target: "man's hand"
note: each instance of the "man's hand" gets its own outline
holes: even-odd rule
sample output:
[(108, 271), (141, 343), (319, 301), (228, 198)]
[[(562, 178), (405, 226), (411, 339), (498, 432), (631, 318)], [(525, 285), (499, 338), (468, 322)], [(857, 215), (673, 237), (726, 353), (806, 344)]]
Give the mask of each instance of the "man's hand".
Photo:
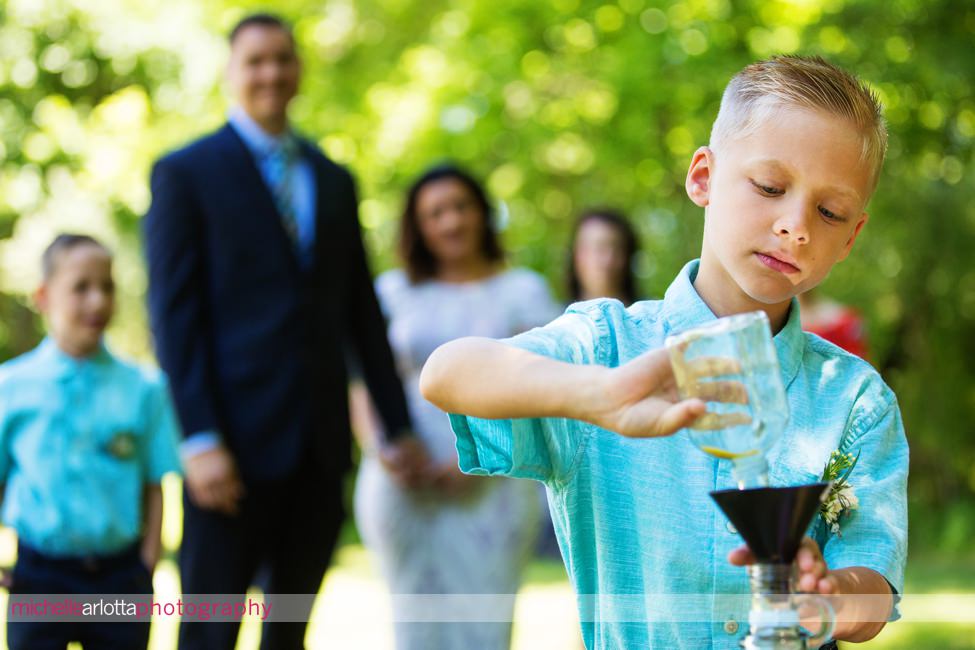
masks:
[(433, 488), (440, 493), (453, 498), (461, 499), (471, 495), (489, 479), (485, 477), (466, 474), (461, 471), (455, 459), (454, 460), (432, 468), (431, 483)]
[(424, 445), (415, 435), (411, 433), (381, 446), (378, 452), (378, 457), (382, 465), (398, 484), (404, 487), (418, 487), (429, 483), (431, 473), (429, 456)]
[(670, 435), (683, 428), (688, 427), (705, 412), (705, 404), (701, 399), (679, 400), (667, 349), (658, 349), (646, 353), (619, 367), (607, 370), (601, 376), (602, 381), (593, 382), (591, 387), (590, 404), (580, 405), (584, 409), (579, 418), (628, 437), (653, 437)]
[(235, 460), (229, 451), (224, 446), (220, 445), (214, 448), (189, 457), (184, 461), (185, 469), (185, 485), (194, 504), (203, 509), (216, 510), (228, 515), (236, 515), (239, 509), (239, 502), (244, 494), (244, 488), (239, 476)]

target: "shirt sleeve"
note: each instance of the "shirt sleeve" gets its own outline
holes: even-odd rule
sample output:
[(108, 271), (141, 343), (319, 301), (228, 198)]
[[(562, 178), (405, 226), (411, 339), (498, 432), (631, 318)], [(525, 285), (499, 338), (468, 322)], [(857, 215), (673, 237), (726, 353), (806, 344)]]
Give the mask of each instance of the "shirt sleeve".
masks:
[(909, 452), (900, 412), (894, 394), (885, 387), (883, 399), (869, 400), (878, 406), (855, 418), (842, 451), (861, 455), (848, 480), (858, 501), (858, 508), (841, 520), (839, 533), (829, 533), (823, 550), (824, 558), (831, 569), (858, 566), (869, 568), (881, 574), (897, 592), (902, 593), (907, 550), (907, 484)]
[(166, 380), (161, 376), (150, 383), (146, 404), (146, 428), (144, 440), (141, 450), (141, 462), (143, 467), (144, 483), (157, 484), (167, 472), (180, 472), (179, 447), (180, 435)]
[[(597, 427), (583, 422), (560, 418), (508, 419), (485, 419), (450, 413), (450, 421), (457, 438), (457, 447), (461, 470), (470, 474), (500, 475), (538, 480), (557, 486), (568, 481), (578, 463), (587, 441)], [(573, 308), (550, 324), (502, 341), (506, 344), (557, 360), (575, 364), (607, 364), (606, 344), (609, 338), (608, 328), (597, 307), (587, 307)]]

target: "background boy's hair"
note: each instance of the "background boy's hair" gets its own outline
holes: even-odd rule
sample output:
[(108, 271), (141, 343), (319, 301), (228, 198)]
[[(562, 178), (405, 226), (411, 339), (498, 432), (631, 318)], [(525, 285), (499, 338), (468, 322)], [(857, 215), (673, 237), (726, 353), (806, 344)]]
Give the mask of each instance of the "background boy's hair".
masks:
[(821, 110), (849, 120), (862, 133), (863, 149), (861, 160), (872, 166), (871, 191), (875, 188), (887, 148), (887, 130), (878, 96), (855, 76), (818, 57), (781, 56), (749, 65), (733, 77), (724, 91), (718, 115), (712, 127), (710, 145), (715, 150), (734, 138), (750, 135), (777, 108), (789, 107)]
[(45, 250), (42, 255), (42, 278), (45, 283), (53, 276), (58, 259), (61, 255), (75, 248), (86, 245), (94, 246), (104, 251), (107, 255), (111, 256), (111, 251), (103, 244), (91, 236), (81, 234), (63, 233), (57, 236)]

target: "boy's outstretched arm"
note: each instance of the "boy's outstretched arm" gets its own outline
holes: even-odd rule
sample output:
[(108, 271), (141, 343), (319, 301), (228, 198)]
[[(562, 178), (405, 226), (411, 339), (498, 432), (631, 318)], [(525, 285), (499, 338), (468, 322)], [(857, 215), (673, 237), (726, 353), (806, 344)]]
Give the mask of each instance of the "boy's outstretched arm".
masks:
[[(698, 399), (679, 401), (668, 355), (664, 349), (650, 351), (617, 368), (566, 363), (538, 355), (488, 338), (466, 337), (441, 345), (429, 358), (422, 371), (420, 385), (423, 396), (444, 411), (484, 418), (499, 419), (556, 417), (582, 420), (629, 437), (647, 437), (668, 435), (688, 426), (705, 411), (705, 403)], [(715, 381), (715, 391), (729, 386)]]

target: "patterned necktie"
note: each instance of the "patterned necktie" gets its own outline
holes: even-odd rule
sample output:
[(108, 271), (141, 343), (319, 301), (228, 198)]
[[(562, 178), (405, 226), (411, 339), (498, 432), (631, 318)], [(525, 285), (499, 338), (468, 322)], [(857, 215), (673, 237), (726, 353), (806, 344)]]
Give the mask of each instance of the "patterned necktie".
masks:
[(282, 220), (282, 224), (296, 251), (300, 252), (301, 246), (294, 203), (294, 169), (298, 154), (297, 144), (293, 138), (286, 136), (281, 142), (280, 146), (276, 147), (267, 154), (267, 174), (272, 195), (277, 209)]

